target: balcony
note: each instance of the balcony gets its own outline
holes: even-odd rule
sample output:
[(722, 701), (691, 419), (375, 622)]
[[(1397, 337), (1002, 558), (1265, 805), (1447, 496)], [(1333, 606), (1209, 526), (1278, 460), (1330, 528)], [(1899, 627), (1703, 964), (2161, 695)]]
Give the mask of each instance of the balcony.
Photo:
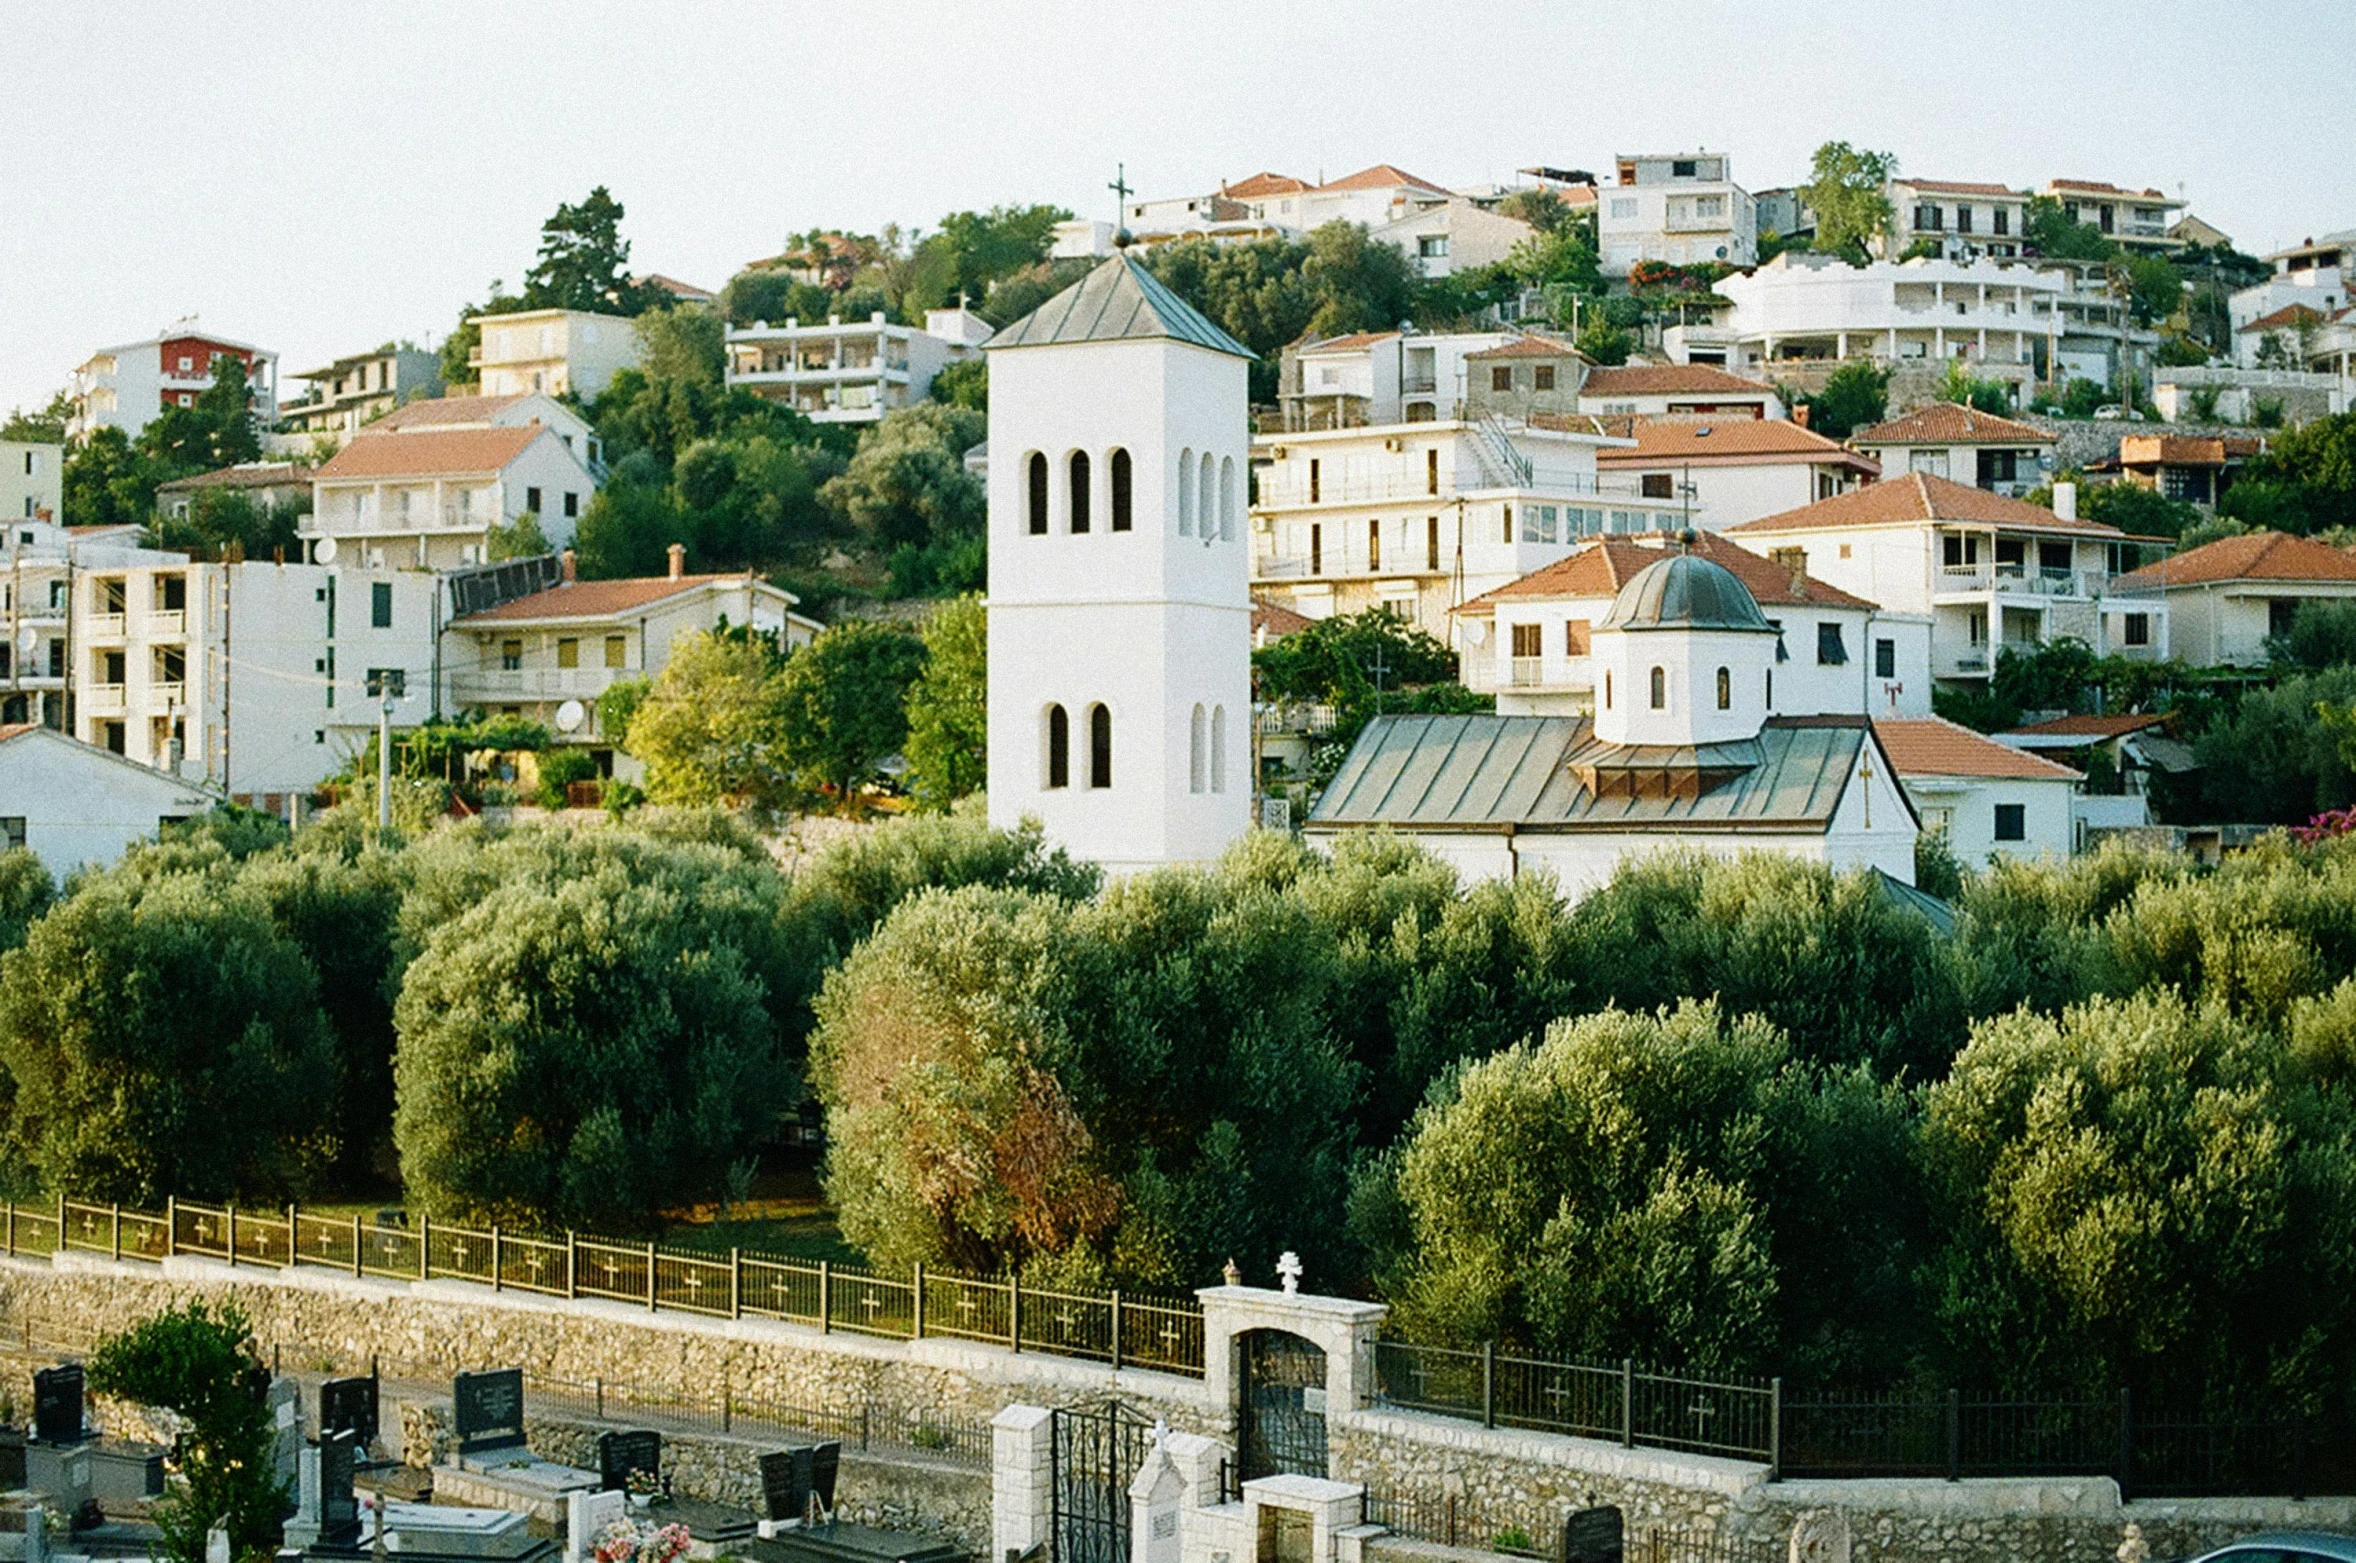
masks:
[(1402, 377), (1400, 388), (1403, 395), (1435, 394), (1437, 382), (1434, 375), (1427, 372), (1418, 374), (1410, 374)]
[(150, 704), (170, 707), (185, 704), (185, 687), (183, 682), (158, 680), (150, 683), (147, 689)]
[(453, 698), (462, 705), (574, 699), (593, 700), (617, 681), (638, 676), (635, 669), (595, 668), (479, 669), (454, 673), (451, 682)]
[(1520, 691), (1582, 691), (1592, 689), (1594, 683), (1592, 661), (1588, 656), (1479, 656), (1467, 653), (1462, 659), (1462, 681), (1466, 687), (1481, 692)]
[[(1534, 471), (1526, 485), (1496, 484), (1475, 470), (1462, 473), (1463, 481), (1452, 485), (1444, 475), (1436, 494), (1425, 472), (1352, 476), (1325, 475), (1314, 488), (1304, 479), (1291, 480), (1263, 472), (1254, 508), (1261, 511), (1386, 502), (1452, 503), (1459, 493), (1494, 492), (1515, 488), (1540, 500), (1595, 497), (1608, 493), (1594, 474)], [(1632, 498), (1633, 489), (1623, 484), (1616, 492)]]
[(144, 632), (148, 638), (176, 638), (185, 636), (185, 610), (154, 610), (145, 617)]
[(95, 683), (83, 686), (80, 696), (82, 704), (91, 715), (121, 715), (126, 708), (125, 687), (121, 682), (109, 683)]
[(1990, 595), (2088, 599), (2100, 596), (2108, 577), (2100, 572), (2029, 570), (2014, 566), (1966, 565), (1941, 567), (1935, 589), (1939, 599), (1977, 597)]
[(126, 615), (120, 611), (89, 614), (85, 619), (83, 627), (85, 636), (94, 640), (120, 640), (125, 637), (126, 629), (125, 623)]

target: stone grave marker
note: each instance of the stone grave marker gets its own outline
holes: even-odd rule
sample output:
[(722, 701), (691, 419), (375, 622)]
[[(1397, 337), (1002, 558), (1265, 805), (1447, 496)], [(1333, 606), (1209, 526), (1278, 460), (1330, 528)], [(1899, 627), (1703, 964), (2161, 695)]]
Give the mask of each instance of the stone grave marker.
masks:
[(305, 1446), (302, 1424), (300, 1385), (291, 1378), (282, 1377), (271, 1380), (266, 1398), (273, 1435), (272, 1453), (274, 1474), (291, 1501), (298, 1487), (300, 1455)]
[(457, 1374), (453, 1382), (454, 1413), (461, 1457), (509, 1447), (521, 1450), (525, 1442), (523, 1414), (523, 1374), (518, 1368)]
[(626, 1490), (629, 1476), (635, 1471), (646, 1471), (660, 1478), (662, 1441), (659, 1432), (651, 1430), (608, 1431), (597, 1438), (601, 1487), (606, 1490)]
[(319, 1394), (319, 1436), (323, 1439), (335, 1431), (354, 1433), (360, 1450), (372, 1449), (380, 1435), (380, 1391), (378, 1381), (373, 1375), (328, 1379), (321, 1384)]
[(569, 1563), (588, 1563), (597, 1535), (608, 1526), (627, 1517), (626, 1495), (617, 1490), (577, 1491), (567, 1495), (567, 1534), (566, 1557)]
[(1563, 1563), (1624, 1563), (1624, 1518), (1619, 1507), (1606, 1505), (1573, 1512), (1564, 1521)]
[(323, 1434), (316, 1451), (318, 1504), (316, 1512), (321, 1539), (338, 1546), (356, 1542), (360, 1534), (359, 1510), (354, 1485), (360, 1447), (358, 1436), (348, 1428)]
[(294, 1514), (285, 1521), (282, 1548), (289, 1550), (305, 1550), (319, 1539), (321, 1452), (316, 1446), (302, 1450), (299, 1460), (299, 1480)]
[(78, 1363), (68, 1363), (37, 1371), (34, 1376), (35, 1406), (35, 1436), (43, 1442), (55, 1444), (81, 1443), (84, 1435), (84, 1368)]
[(761, 1456), (759, 1462), (764, 1518), (771, 1522), (801, 1521), (806, 1515), (811, 1497), (815, 1497), (823, 1510), (832, 1511), (842, 1445), (838, 1441), (786, 1449)]

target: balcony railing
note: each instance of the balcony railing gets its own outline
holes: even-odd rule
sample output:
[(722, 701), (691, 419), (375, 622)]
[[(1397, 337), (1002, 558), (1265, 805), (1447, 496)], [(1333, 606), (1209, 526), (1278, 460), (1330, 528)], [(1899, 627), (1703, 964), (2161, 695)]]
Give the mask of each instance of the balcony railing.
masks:
[(1505, 690), (1584, 690), (1593, 688), (1592, 660), (1585, 656), (1465, 656), (1462, 660), (1462, 680), (1469, 689), (1485, 692)]
[(145, 633), (151, 637), (177, 637), (185, 634), (185, 610), (158, 610), (148, 613), (145, 623)]
[[(1286, 509), (1310, 506), (1427, 500), (1436, 503), (1452, 503), (1460, 486), (1468, 491), (1497, 492), (1498, 487), (1476, 472), (1464, 473), (1466, 483), (1453, 486), (1444, 478), (1435, 494), (1427, 473), (1322, 476), (1314, 488), (1305, 478), (1292, 480), (1264, 473), (1260, 479), (1257, 509)], [(1606, 489), (1594, 474), (1546, 471), (1537, 469), (1519, 490), (1540, 500), (1593, 497), (1614, 494), (1634, 498), (1634, 487), (1624, 484)]]
[(125, 614), (119, 611), (89, 614), (84, 623), (84, 634), (95, 639), (122, 639), (125, 634)]
[(1936, 589), (1943, 593), (1995, 593), (2001, 595), (2086, 598), (2100, 595), (2108, 577), (2100, 572), (2039, 570), (1983, 565), (1942, 566)]
[(453, 696), (461, 703), (578, 698), (595, 698), (620, 679), (636, 676), (634, 670), (598, 667), (567, 669), (480, 669), (455, 673), (452, 677)]
[(109, 683), (94, 683), (83, 687), (82, 700), (91, 714), (104, 715), (121, 714), (125, 708), (125, 686), (119, 682)]
[(1402, 376), (1400, 388), (1403, 394), (1430, 394), (1436, 392), (1436, 377), (1430, 374), (1411, 375)]
[(147, 692), (151, 703), (175, 706), (184, 703), (185, 686), (183, 682), (176, 680), (159, 680), (150, 682)]

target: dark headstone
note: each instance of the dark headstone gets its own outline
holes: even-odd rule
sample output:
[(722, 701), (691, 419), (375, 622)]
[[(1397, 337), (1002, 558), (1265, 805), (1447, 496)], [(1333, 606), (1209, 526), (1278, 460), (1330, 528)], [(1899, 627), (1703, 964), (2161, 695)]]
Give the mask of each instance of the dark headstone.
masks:
[(12, 1428), (0, 1428), (0, 1492), (14, 1492), (26, 1486), (26, 1465), (25, 1438), (22, 1431)]
[(81, 1442), (84, 1434), (84, 1368), (76, 1362), (36, 1371), (34, 1377), (35, 1399), (35, 1434), (41, 1441), (56, 1444), (71, 1444)]
[(834, 1510), (836, 1488), (842, 1448), (840, 1441), (829, 1441), (811, 1447), (809, 1451), (811, 1459), (810, 1489), (816, 1496), (822, 1509), (829, 1513)]
[(453, 1382), (453, 1402), (460, 1453), (464, 1455), (494, 1449), (521, 1446), (525, 1441), (523, 1414), (523, 1376), (520, 1368), (457, 1374)]
[(325, 1380), (320, 1386), (319, 1397), (320, 1410), (319, 1431), (322, 1442), (330, 1433), (347, 1432), (353, 1434), (360, 1449), (365, 1450), (375, 1445), (380, 1433), (379, 1382), (373, 1375)]
[(1600, 1506), (1572, 1513), (1565, 1519), (1563, 1541), (1563, 1563), (1624, 1563), (1624, 1524), (1622, 1512), (1617, 1506)]
[(759, 1460), (764, 1517), (772, 1521), (802, 1520), (814, 1495), (822, 1509), (832, 1512), (842, 1445), (836, 1441), (808, 1446), (800, 1446), (762, 1456)]
[(635, 1470), (648, 1472), (659, 1478), (661, 1471), (661, 1435), (653, 1430), (610, 1431), (599, 1436), (598, 1445), (601, 1488), (609, 1491), (626, 1489), (629, 1477)]
[(319, 1442), (320, 1478), (320, 1538), (333, 1543), (348, 1543), (359, 1538), (360, 1520), (354, 1484), (360, 1446), (358, 1436), (350, 1429), (324, 1432)]

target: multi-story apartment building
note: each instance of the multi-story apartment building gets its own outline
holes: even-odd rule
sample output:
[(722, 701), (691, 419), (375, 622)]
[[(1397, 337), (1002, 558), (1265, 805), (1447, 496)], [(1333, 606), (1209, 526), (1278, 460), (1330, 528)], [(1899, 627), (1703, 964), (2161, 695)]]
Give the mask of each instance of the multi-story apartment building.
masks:
[(72, 573), (70, 626), (73, 730), (86, 743), (252, 801), (307, 790), (343, 766), (378, 723), (378, 704), (366, 694), (372, 673), (399, 669), (409, 694), (396, 720), (412, 724), (432, 712), (436, 638), (442, 617), (440, 580), (424, 573), (276, 562), (209, 563), (151, 557), (138, 562), (92, 562)]
[(980, 317), (961, 307), (928, 311), (923, 329), (889, 323), (880, 310), (863, 322), (847, 323), (834, 316), (824, 325), (806, 325), (791, 317), (781, 325), (758, 322), (726, 332), (726, 384), (742, 388), (790, 407), (819, 423), (871, 423), (927, 397), (934, 376), (949, 364), (976, 356), (992, 330)]
[(2235, 292), (2228, 301), (2228, 315), (2235, 332), (2235, 361), (2243, 367), (2257, 367), (2261, 356), (2282, 366), (2304, 363), (2305, 352), (2320, 328), (2356, 300), (2349, 283), (2356, 275), (2356, 228), (2304, 241), (2266, 257), (2275, 270), (2265, 281)]
[(479, 374), (478, 393), (487, 396), (512, 396), (538, 392), (556, 396), (569, 392), (585, 402), (600, 394), (616, 371), (640, 363), (640, 345), (634, 322), (629, 318), (582, 311), (546, 309), (470, 317), (481, 330), (480, 342), (468, 360)]
[(554, 427), (529, 422), (520, 426), (429, 426), (363, 434), (348, 442), (313, 475), (313, 510), (298, 529), (312, 561), (442, 570), (484, 563), (489, 559), (489, 529), (532, 513), (550, 546), (564, 547), (599, 485), (599, 478)]
[(1253, 593), (1313, 619), (1383, 605), (1440, 637), (1452, 635), (1451, 608), (1563, 557), (1590, 536), (1655, 532), (1677, 524), (1676, 503), (1644, 499), (1633, 481), (1618, 485), (1599, 478), (1596, 454), (1628, 443), (1588, 431), (1536, 428), (1491, 418), (1262, 435), (1253, 442), (1258, 491), (1252, 505)]
[(1893, 229), (1883, 247), (1884, 257), (1894, 259), (1927, 240), (1947, 259), (1967, 261), (1981, 257), (2014, 258), (2021, 254), (2028, 196), (2000, 184), (1949, 181), (1901, 177), (1891, 180), (1886, 188), (1892, 209)]
[(1330, 429), (1498, 416), (1521, 420), (1600, 414), (1692, 413), (1736, 417), (1783, 417), (1786, 411), (1772, 387), (1702, 365), (1593, 366), (1571, 343), (1532, 330), (1451, 333), (1379, 332), (1344, 335), (1285, 349), (1279, 380), (1281, 423), (1285, 429)]
[(255, 418), (265, 425), (276, 419), (276, 355), (248, 344), (196, 331), (188, 321), (150, 339), (101, 349), (76, 368), (70, 392), (73, 409), (66, 428), (69, 441), (78, 441), (99, 428), (111, 425), (134, 437), (168, 406), (191, 406), (213, 382), (216, 358), (231, 357), (245, 367)]
[(1203, 195), (1132, 201), (1123, 207), (1123, 223), (1137, 242), (1148, 245), (1195, 237), (1225, 242), (1272, 236), (1296, 238), (1337, 219), (1377, 231), (1452, 198), (1448, 190), (1392, 165), (1382, 163), (1331, 181), (1313, 183), (1265, 171)]
[(2134, 563), (2135, 544), (2116, 528), (2076, 518), (2073, 492), (2064, 486), (2054, 511), (1922, 472), (1907, 472), (1809, 506), (1731, 527), (1731, 537), (1897, 614), (1931, 617), (1931, 674), (1940, 681), (1983, 682), (2003, 648), (2029, 649), (2063, 637), (2080, 640), (2099, 653), (2159, 661), (2167, 655), (2166, 603), (2111, 594), (2110, 579)]
[(62, 477), (65, 448), (60, 443), (0, 441), (0, 522), (31, 520), (58, 520), (62, 518)]
[(185, 555), (141, 548), (136, 528), (86, 529), (79, 534), (47, 518), (5, 521), (0, 552), (0, 724), (31, 723), (64, 729), (73, 649), (72, 592), (78, 573), (99, 569), (122, 569), (142, 564), (185, 562)]
[(636, 763), (615, 752), (622, 734), (605, 732), (599, 724), (598, 698), (617, 682), (659, 676), (678, 636), (727, 624), (778, 634), (788, 647), (806, 646), (822, 626), (794, 611), (798, 598), (747, 573), (687, 576), (682, 545), (673, 544), (668, 576), (588, 582), (572, 580), (568, 555), (560, 584), (453, 619), (442, 639), (450, 705), (525, 717), (546, 725), (560, 742), (589, 746), (603, 773), (630, 776)]
[(443, 386), (438, 355), (411, 347), (388, 346), (375, 351), (341, 357), (327, 365), (293, 376), (309, 386), (303, 398), (280, 405), (279, 414), (283, 432), (340, 440), (350, 438), (363, 425), (406, 402), (441, 395)]
[(1745, 268), (1756, 263), (1757, 216), (1754, 198), (1732, 180), (1730, 159), (1723, 154), (1693, 153), (1621, 156), (1617, 160), (1617, 185), (1599, 193), (1598, 237), (1601, 267), (1609, 275), (1623, 275), (1640, 260), (1682, 265), (1716, 263)]
[(2092, 226), (2124, 248), (2151, 253), (2171, 253), (2183, 249), (2185, 241), (2171, 233), (2185, 211), (2185, 203), (2156, 189), (2129, 190), (2104, 182), (2052, 178), (2039, 193), (2057, 200), (2068, 220)]

